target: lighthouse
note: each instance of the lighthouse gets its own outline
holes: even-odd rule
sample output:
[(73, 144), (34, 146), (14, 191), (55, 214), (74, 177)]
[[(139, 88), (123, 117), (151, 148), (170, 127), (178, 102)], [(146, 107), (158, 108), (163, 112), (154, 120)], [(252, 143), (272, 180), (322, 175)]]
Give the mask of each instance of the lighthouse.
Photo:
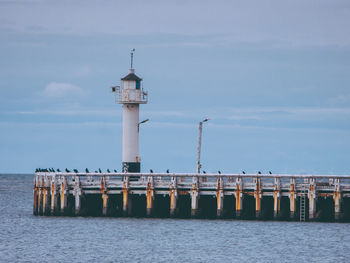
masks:
[(139, 112), (140, 104), (146, 104), (148, 100), (148, 93), (142, 89), (142, 79), (136, 75), (133, 66), (133, 57), (135, 50), (134, 48), (131, 52), (131, 66), (129, 72), (125, 77), (121, 78), (121, 86), (115, 86), (111, 87), (113, 93), (115, 93), (115, 102), (122, 105), (123, 112), (122, 115), (122, 168), (123, 172), (128, 172), (139, 173), (141, 170), (141, 159), (139, 155), (139, 128), (140, 124), (139, 117)]

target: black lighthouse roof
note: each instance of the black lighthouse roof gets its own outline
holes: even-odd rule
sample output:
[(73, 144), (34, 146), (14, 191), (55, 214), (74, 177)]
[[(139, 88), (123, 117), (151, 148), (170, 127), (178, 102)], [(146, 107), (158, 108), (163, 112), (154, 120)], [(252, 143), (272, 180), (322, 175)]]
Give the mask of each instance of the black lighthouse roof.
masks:
[(137, 76), (137, 75), (132, 72), (128, 74), (128, 75), (121, 79), (121, 80), (126, 81), (141, 81), (142, 79)]

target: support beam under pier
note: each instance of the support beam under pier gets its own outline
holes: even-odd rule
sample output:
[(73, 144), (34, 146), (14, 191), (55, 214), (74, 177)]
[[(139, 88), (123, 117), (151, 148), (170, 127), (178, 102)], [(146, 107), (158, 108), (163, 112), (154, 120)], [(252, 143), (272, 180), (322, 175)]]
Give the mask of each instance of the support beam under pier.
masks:
[(295, 178), (291, 178), (290, 181), (290, 189), (289, 193), (290, 205), (290, 219), (293, 220), (295, 219), (296, 215), (296, 203), (297, 193), (295, 187)]
[(124, 175), (123, 182), (123, 188), (122, 192), (123, 196), (123, 215), (126, 216), (131, 215), (131, 206), (132, 204), (130, 199), (129, 201), (129, 177), (125, 176)]
[(255, 185), (255, 189), (254, 193), (255, 201), (256, 219), (260, 219), (261, 217), (261, 196), (262, 198), (261, 189), (261, 183), (260, 178), (254, 178)]
[(242, 192), (243, 187), (243, 183), (241, 178), (237, 178), (236, 181), (236, 189), (234, 193), (236, 201), (235, 212), (235, 217), (237, 218), (241, 218), (243, 209), (243, 190)]
[(342, 197), (340, 189), (340, 184), (339, 179), (335, 179), (334, 183), (335, 185), (335, 190), (333, 195), (334, 203), (334, 219), (335, 221), (339, 221), (342, 219), (342, 215), (341, 208)]
[(216, 193), (217, 201), (217, 217), (219, 218), (223, 217), (223, 213), (224, 213), (223, 209), (224, 195), (224, 189), (223, 181), (221, 177), (219, 177), (217, 181), (217, 195)]
[(154, 200), (154, 183), (153, 176), (149, 176), (148, 179), (147, 187), (146, 192), (146, 212), (148, 217), (152, 216), (153, 212)]
[(177, 194), (178, 196), (177, 189), (177, 177), (172, 177), (171, 179), (171, 183), (169, 192), (170, 200), (170, 217), (174, 217), (176, 216)]
[(273, 196), (274, 202), (274, 216), (273, 214), (274, 219), (279, 219), (280, 215), (280, 201), (281, 197), (280, 192), (280, 180), (279, 178), (275, 178), (274, 181), (274, 192)]
[(51, 182), (51, 190), (50, 188), (51, 194), (51, 202), (50, 209), (51, 215), (56, 215), (58, 211), (58, 204), (57, 187), (57, 180), (54, 176)]
[(65, 215), (67, 213), (68, 197), (68, 188), (67, 184), (66, 177), (61, 177), (61, 181), (60, 198), (60, 209), (61, 215)]
[(316, 179), (312, 178), (310, 180), (310, 185), (308, 193), (309, 205), (309, 221), (312, 221), (316, 219), (315, 217), (316, 215), (316, 199), (317, 201), (316, 188), (315, 180)]
[(199, 195), (198, 182), (198, 177), (193, 177), (192, 180), (191, 198), (191, 217), (196, 217), (199, 215), (198, 204)]
[(37, 176), (35, 176), (34, 179), (34, 184), (33, 195), (34, 193), (33, 202), (33, 215), (38, 215), (38, 186), (37, 181), (38, 183)]

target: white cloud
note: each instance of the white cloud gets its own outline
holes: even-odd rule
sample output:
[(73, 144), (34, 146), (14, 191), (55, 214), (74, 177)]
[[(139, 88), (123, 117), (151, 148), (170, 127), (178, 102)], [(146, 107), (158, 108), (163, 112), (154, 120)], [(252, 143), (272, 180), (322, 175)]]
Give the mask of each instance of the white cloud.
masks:
[(84, 95), (84, 91), (79, 87), (69, 83), (64, 83), (52, 82), (47, 85), (42, 93), (43, 96), (47, 98), (59, 98), (73, 96), (78, 96), (80, 97)]

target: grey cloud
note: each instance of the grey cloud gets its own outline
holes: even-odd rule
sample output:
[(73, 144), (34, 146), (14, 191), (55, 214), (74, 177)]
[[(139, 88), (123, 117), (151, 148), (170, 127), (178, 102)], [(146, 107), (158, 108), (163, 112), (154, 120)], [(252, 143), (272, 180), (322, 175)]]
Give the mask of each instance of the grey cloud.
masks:
[(2, 19), (8, 21), (6, 27), (16, 30), (34, 32), (37, 28), (39, 33), (76, 34), (127, 34), (131, 35), (144, 34), (173, 34), (207, 36), (205, 41), (209, 41), (213, 35), (220, 36), (228, 43), (241, 42), (268, 42), (292, 45), (350, 45), (350, 35), (346, 33), (350, 25), (350, 2), (341, 0), (333, 1), (279, 1), (275, 0), (267, 1), (198, 1), (103, 1), (103, 5), (100, 1), (38, 1), (29, 4), (24, 1), (0, 2)]

